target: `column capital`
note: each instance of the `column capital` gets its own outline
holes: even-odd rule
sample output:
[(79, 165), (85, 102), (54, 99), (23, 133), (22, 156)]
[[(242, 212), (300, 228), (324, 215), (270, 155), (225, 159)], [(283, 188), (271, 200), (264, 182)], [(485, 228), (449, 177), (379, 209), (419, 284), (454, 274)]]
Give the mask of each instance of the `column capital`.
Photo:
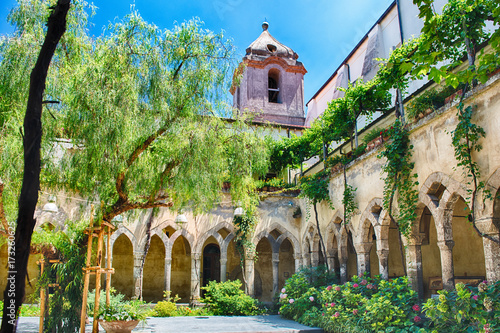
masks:
[(354, 244), (356, 251), (358, 255), (370, 253), (373, 243), (369, 242), (365, 242), (367, 243), (360, 243)]
[(495, 236), (499, 235), (500, 231), (498, 228), (500, 227), (500, 219), (491, 217), (484, 217), (476, 220), (476, 225), (479, 230), (483, 233), (487, 235)]
[(453, 248), (455, 244), (456, 243), (452, 240), (446, 240), (442, 241), (437, 241), (437, 244), (440, 250), (443, 251), (451, 251)]
[(226, 264), (227, 262), (227, 258), (220, 258), (220, 263), (222, 264)]

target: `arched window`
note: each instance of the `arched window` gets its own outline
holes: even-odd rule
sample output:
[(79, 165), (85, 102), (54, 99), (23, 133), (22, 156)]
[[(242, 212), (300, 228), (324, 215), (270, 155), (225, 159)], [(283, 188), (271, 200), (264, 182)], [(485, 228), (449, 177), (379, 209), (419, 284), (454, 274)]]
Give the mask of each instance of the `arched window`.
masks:
[(268, 92), (269, 102), (272, 103), (280, 103), (280, 101), (281, 103), (279, 91), (280, 93), (279, 86), (279, 70), (275, 69), (271, 69), (269, 72), (268, 77)]

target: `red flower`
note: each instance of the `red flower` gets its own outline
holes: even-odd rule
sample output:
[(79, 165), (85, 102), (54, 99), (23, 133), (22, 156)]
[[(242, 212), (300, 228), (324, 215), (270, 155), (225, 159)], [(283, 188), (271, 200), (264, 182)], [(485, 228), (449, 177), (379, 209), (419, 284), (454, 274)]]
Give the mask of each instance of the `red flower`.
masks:
[(416, 304), (412, 306), (412, 309), (417, 312), (421, 310), (420, 309), (419, 305)]
[(327, 286), (326, 290), (330, 291), (332, 288), (332, 286), (330, 285), (328, 286)]
[(476, 295), (472, 296), (473, 299), (477, 301), (478, 299), (478, 295)]
[(354, 283), (353, 286), (355, 288), (357, 288), (359, 285), (356, 283)]
[(354, 309), (352, 313), (354, 314), (352, 315), (357, 315), (358, 314), (358, 310), (356, 309)]
[(421, 318), (419, 316), (415, 316), (414, 318), (414, 322), (419, 323), (417, 322), (421, 321)]
[(335, 312), (334, 317), (338, 318), (340, 315), (340, 313), (339, 312)]

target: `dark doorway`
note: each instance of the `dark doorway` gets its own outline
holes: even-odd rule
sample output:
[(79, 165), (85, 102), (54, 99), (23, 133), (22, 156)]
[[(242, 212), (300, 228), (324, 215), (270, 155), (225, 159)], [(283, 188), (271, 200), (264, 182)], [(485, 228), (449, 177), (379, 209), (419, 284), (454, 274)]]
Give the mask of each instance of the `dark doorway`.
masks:
[(208, 285), (209, 281), (214, 280), (218, 282), (220, 281), (220, 250), (218, 245), (214, 244), (209, 244), (204, 248), (203, 255), (203, 286)]

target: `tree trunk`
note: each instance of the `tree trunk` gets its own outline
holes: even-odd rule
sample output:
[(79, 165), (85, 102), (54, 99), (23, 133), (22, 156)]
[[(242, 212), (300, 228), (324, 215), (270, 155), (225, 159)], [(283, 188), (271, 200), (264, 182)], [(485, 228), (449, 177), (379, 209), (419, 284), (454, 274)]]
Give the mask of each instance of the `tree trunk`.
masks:
[(38, 193), (40, 185), (40, 151), (42, 132), (41, 116), (42, 112), (42, 100), (48, 68), (58, 43), (66, 28), (66, 18), (70, 5), (70, 0), (59, 0), (48, 20), (48, 27), (46, 36), (30, 78), (30, 86), (27, 107), (24, 122), (24, 136), (23, 140), (24, 154), (24, 169), (23, 182), (19, 202), (17, 225), (14, 238), (14, 243), (9, 243), (9, 264), (7, 276), (7, 284), (4, 294), (4, 308), (0, 333), (15, 332), (17, 325), (17, 315), (24, 299), (25, 293), (25, 281), (27, 273), (27, 267), (30, 251), (31, 238), (36, 221), (34, 217), (35, 210), (38, 199)]
[(139, 295), (137, 295), (139, 300), (143, 301), (143, 285), (144, 277), (143, 279), (144, 268), (146, 257), (150, 247), (151, 241), (151, 230), (154, 214), (154, 209), (152, 209), (150, 217), (148, 220), (146, 228), (146, 241), (144, 247), (139, 275), (140, 277), (140, 286)]

